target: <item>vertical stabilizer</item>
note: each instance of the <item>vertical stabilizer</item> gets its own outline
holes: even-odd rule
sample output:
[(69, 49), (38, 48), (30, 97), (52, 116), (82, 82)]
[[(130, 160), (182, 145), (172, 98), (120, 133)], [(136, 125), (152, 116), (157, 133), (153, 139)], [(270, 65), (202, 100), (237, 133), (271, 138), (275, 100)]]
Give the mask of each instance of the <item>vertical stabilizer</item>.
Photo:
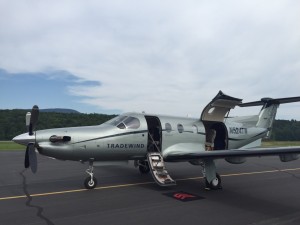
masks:
[(259, 115), (259, 119), (256, 125), (257, 127), (264, 128), (268, 129), (267, 138), (270, 137), (272, 126), (276, 116), (277, 110), (279, 106), (279, 104), (272, 104), (266, 103), (261, 110)]
[(258, 127), (268, 129), (267, 137), (269, 137), (272, 126), (276, 116), (277, 110), (280, 104), (296, 102), (300, 102), (300, 97), (292, 97), (288, 98), (280, 98), (276, 99), (268, 98), (264, 98), (259, 101), (246, 103), (239, 104), (240, 107), (244, 107), (255, 106), (263, 105), (259, 115), (259, 119), (256, 125)]

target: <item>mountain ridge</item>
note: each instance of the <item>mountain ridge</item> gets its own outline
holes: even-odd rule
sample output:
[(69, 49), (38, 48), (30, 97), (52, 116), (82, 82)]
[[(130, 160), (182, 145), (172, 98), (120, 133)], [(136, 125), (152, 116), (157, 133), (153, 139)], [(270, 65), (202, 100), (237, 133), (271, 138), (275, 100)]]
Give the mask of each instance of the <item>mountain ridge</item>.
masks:
[(80, 113), (79, 111), (71, 109), (63, 108), (48, 108), (46, 109), (40, 109), (41, 112), (49, 112), (64, 113)]
[[(41, 109), (38, 111), (43, 112), (47, 112), (62, 113), (68, 113), (66, 114), (71, 113), (80, 114), (82, 113), (78, 111), (73, 109), (63, 108), (44, 108), (46, 109)], [(0, 109), (1, 110), (15, 110), (26, 111), (31, 112), (31, 109), (22, 109), (19, 108), (15, 109)]]

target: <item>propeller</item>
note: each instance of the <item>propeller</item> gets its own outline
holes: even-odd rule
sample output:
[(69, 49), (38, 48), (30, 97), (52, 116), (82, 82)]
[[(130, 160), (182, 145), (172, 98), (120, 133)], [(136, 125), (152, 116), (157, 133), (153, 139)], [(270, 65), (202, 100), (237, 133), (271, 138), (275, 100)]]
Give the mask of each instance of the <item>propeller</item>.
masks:
[(37, 105), (34, 105), (32, 109), (31, 114), (27, 113), (26, 116), (26, 123), (29, 119), (29, 134), (30, 136), (33, 135), (33, 132), (35, 128), (36, 124), (38, 120), (39, 114), (39, 109)]
[(29, 143), (27, 146), (25, 154), (25, 160), (24, 165), (25, 163), (25, 168), (29, 168), (30, 167), (32, 172), (35, 173), (37, 172), (37, 158), (35, 150), (35, 146), (34, 143)]
[[(37, 158), (35, 148), (35, 142), (29, 142), (27, 145), (25, 155), (24, 165), (26, 169), (30, 167), (32, 172), (35, 173), (37, 172)], [(27, 113), (26, 116), (26, 126), (28, 126), (28, 132), (30, 136), (34, 135), (34, 131), (38, 120), (39, 114), (39, 109), (37, 105), (33, 106), (31, 113)]]

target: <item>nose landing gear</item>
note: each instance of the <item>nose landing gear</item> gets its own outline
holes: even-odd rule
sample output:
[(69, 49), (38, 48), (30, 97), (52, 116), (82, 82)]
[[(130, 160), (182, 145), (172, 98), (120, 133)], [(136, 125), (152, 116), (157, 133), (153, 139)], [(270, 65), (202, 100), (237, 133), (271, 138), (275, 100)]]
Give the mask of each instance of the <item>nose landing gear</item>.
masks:
[(142, 174), (146, 174), (150, 172), (150, 168), (148, 163), (149, 162), (140, 160), (139, 163), (139, 170)]
[(84, 182), (84, 185), (86, 189), (94, 189), (97, 185), (97, 180), (94, 176), (93, 165), (93, 160), (90, 160), (89, 163), (89, 169), (86, 170), (86, 173), (90, 176), (86, 178)]
[(136, 160), (134, 161), (134, 165), (137, 169), (138, 167), (140, 172), (142, 174), (148, 174), (150, 172), (150, 168), (148, 162), (149, 161), (143, 160)]

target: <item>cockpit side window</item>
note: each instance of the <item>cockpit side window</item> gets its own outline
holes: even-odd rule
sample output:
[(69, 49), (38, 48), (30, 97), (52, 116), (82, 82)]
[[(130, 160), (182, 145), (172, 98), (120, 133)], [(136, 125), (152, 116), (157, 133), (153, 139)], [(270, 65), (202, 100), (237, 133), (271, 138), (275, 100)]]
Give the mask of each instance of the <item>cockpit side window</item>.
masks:
[(139, 119), (138, 119), (134, 117), (129, 117), (125, 119), (124, 122), (127, 128), (130, 129), (136, 129), (140, 127), (140, 123)]
[(118, 116), (107, 122), (109, 124), (118, 127), (120, 129), (136, 129), (140, 127), (140, 120), (138, 118), (127, 116)]
[(122, 121), (117, 127), (120, 129), (125, 129), (126, 127), (124, 123)]
[(111, 125), (116, 126), (120, 124), (123, 120), (127, 118), (127, 116), (118, 116), (112, 119), (105, 123), (107, 123)]

